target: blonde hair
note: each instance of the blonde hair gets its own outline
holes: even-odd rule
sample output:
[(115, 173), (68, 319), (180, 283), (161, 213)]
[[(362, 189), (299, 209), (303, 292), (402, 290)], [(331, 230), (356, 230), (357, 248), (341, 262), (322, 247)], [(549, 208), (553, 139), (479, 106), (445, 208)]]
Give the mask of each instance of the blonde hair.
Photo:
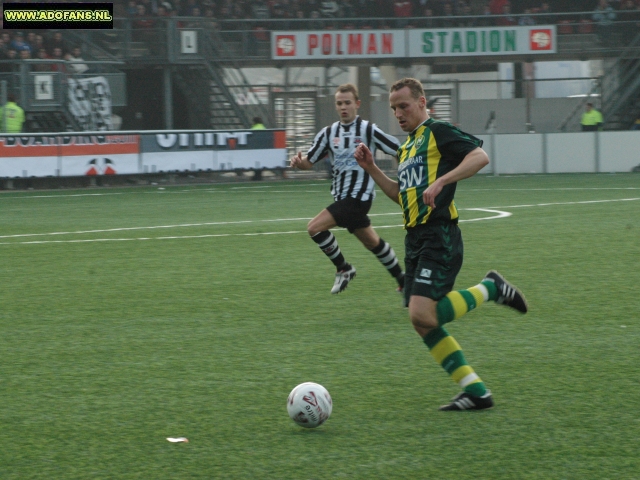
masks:
[(346, 83), (341, 85), (337, 87), (336, 92), (337, 93), (349, 93), (349, 92), (353, 94), (356, 101), (359, 100), (358, 94), (358, 90), (356, 86), (350, 83)]
[(408, 87), (410, 91), (413, 98), (418, 99), (421, 97), (426, 97), (422, 84), (418, 79), (406, 77), (396, 81), (390, 88), (390, 93), (400, 90), (405, 87)]

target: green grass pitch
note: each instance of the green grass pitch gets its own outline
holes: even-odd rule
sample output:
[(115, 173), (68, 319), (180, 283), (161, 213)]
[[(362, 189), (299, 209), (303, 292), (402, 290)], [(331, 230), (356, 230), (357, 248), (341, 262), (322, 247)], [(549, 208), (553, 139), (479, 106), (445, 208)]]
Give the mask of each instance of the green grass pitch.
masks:
[[(457, 199), (465, 245), (465, 260), (456, 288), (472, 287), (493, 267), (523, 290), (531, 306), (526, 316), (489, 303), (448, 326), (472, 365), (493, 392), (496, 406), (491, 412), (438, 412), (437, 408), (459, 391), (412, 329), (391, 278), (373, 256), (343, 229), (335, 231), (345, 256), (358, 270), (358, 276), (341, 296), (330, 296), (334, 268), (306, 234), (306, 222), (331, 201), (328, 181), (290, 181), (220, 185), (7, 192), (0, 193), (0, 479), (13, 479), (456, 479), (640, 479), (640, 388), (638, 366), (640, 359), (640, 174), (477, 177), (459, 183)], [(291, 388), (307, 380), (323, 384), (334, 398), (333, 416), (317, 430), (301, 429), (288, 418), (285, 403)], [(379, 193), (372, 210), (373, 224), (402, 258), (404, 233), (398, 206)], [(190, 443), (169, 444), (166, 437), (189, 437)]]

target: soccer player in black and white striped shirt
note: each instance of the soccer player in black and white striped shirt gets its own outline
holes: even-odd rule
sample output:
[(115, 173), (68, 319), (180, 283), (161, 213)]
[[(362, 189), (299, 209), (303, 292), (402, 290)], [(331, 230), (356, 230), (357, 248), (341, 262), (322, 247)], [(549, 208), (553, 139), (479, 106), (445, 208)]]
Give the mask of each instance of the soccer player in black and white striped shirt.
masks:
[(335, 106), (340, 120), (324, 128), (317, 134), (311, 147), (304, 157), (301, 151), (291, 159), (290, 167), (306, 170), (312, 168), (315, 163), (328, 156), (331, 161), (333, 178), (331, 192), (335, 201), (311, 220), (307, 227), (308, 233), (337, 268), (334, 284), (330, 293), (337, 294), (343, 291), (356, 274), (356, 269), (346, 261), (330, 228), (338, 226), (343, 227), (356, 236), (365, 247), (373, 253), (397, 281), (399, 292), (404, 288), (404, 274), (394, 251), (389, 244), (379, 237), (371, 225), (368, 215), (375, 193), (375, 184), (369, 175), (359, 166), (354, 157), (355, 148), (362, 143), (374, 152), (379, 149), (394, 157), (400, 145), (397, 139), (385, 133), (374, 124), (361, 118), (356, 114), (360, 105), (357, 88), (352, 84), (345, 84), (338, 87), (335, 96)]

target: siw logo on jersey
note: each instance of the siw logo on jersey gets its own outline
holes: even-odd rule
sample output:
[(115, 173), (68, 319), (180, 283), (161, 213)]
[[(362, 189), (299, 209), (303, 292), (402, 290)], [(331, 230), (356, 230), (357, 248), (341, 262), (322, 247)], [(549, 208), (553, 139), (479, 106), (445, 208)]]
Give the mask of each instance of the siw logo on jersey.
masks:
[(276, 57), (291, 56), (296, 56), (296, 40), (294, 35), (278, 35), (275, 42), (276, 48)]
[(534, 51), (548, 50), (552, 50), (552, 31), (549, 29), (534, 29), (530, 31), (530, 49)]
[(400, 190), (404, 191), (410, 188), (418, 186), (423, 183), (424, 175), (424, 166), (419, 164), (411, 164), (406, 168), (400, 172), (399, 171), (398, 179), (400, 183)]

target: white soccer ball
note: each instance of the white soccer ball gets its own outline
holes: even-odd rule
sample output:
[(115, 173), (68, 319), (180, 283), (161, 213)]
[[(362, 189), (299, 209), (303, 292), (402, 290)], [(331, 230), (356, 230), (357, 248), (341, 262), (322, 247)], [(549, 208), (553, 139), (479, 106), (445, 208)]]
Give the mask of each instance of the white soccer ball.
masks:
[(328, 419), (332, 412), (332, 400), (330, 394), (323, 386), (316, 383), (308, 382), (299, 385), (294, 388), (289, 395), (287, 401), (287, 410), (290, 417), (295, 423), (304, 428), (314, 428), (322, 424)]

